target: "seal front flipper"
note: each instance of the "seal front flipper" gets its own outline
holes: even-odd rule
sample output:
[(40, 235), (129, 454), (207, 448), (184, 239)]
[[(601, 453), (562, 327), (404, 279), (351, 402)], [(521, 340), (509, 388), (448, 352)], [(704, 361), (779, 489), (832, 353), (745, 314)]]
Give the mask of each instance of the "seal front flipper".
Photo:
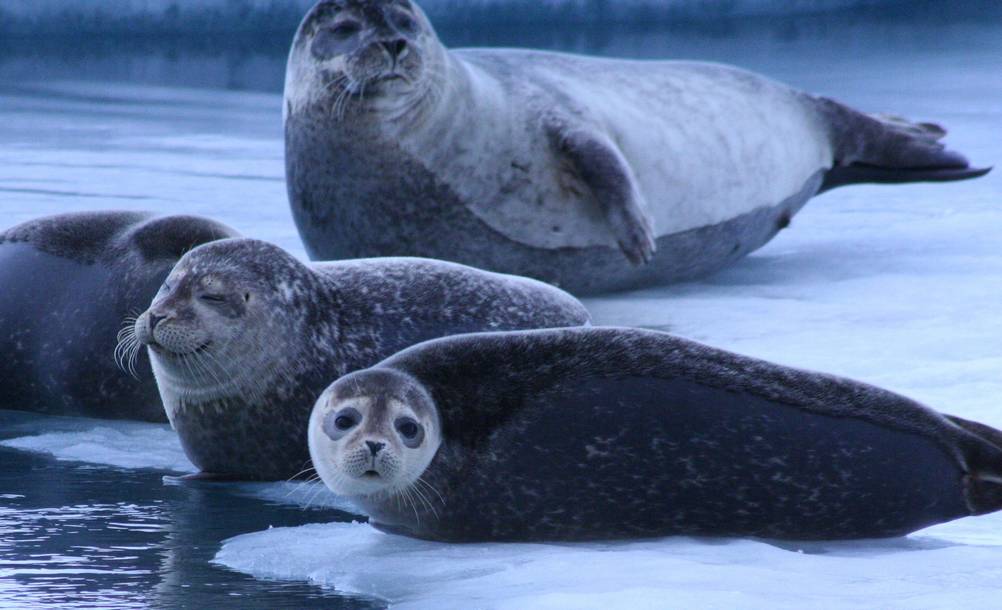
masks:
[(547, 133), (556, 151), (566, 159), (576, 179), (589, 189), (604, 212), (607, 222), (623, 253), (632, 264), (641, 265), (651, 261), (656, 250), (652, 221), (643, 209), (641, 194), (627, 162), (615, 145), (602, 135), (572, 126), (559, 119), (549, 118), (545, 123)]

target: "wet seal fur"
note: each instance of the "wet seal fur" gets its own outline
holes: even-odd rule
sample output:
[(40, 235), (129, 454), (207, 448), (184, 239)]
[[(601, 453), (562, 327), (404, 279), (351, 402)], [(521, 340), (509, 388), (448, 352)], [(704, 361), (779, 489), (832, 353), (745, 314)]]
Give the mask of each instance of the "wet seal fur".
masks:
[(136, 337), (148, 348), (164, 405), (189, 459), (207, 476), (235, 479), (273, 480), (294, 477), (307, 467), (306, 429), (312, 404), (332, 379), (371, 365), (400, 350), (421, 341), (464, 332), (587, 325), (590, 315), (575, 298), (549, 285), (532, 280), (495, 274), (441, 261), (400, 258), (304, 264), (276, 246), (252, 239), (224, 240), (193, 250), (178, 263), (149, 307), (135, 323)]
[(0, 233), (0, 350), (0, 408), (35, 411), (49, 414), (166, 421), (147, 356), (116, 350), (116, 338), (126, 318), (141, 313), (180, 257), (192, 247), (218, 239), (237, 236), (235, 231), (219, 223), (194, 216), (158, 216), (149, 212), (105, 211), (57, 215), (29, 221)]
[(317, 4), (303, 20), (290, 51), (285, 90), (286, 165), (289, 197), (295, 220), (311, 257), (324, 260), (376, 256), (409, 255), (445, 259), (500, 272), (531, 276), (581, 295), (689, 279), (709, 274), (761, 247), (783, 229), (812, 196), (837, 186), (862, 182), (948, 181), (982, 176), (987, 170), (970, 168), (966, 159), (939, 144), (946, 131), (935, 125), (861, 113), (832, 100), (803, 93), (756, 74), (728, 66), (697, 62), (612, 60), (545, 52), (498, 49), (445, 49), (419, 6), (407, 0), (326, 0)]
[(660, 332), (620, 328), (583, 329), (477, 334), (431, 341), (406, 350), (371, 368), (339, 379), (318, 399), (309, 428), (310, 451), (317, 471), (332, 490), (356, 502), (378, 528), (411, 536), (441, 541), (564, 541), (688, 535), (750, 536), (786, 539), (846, 539), (900, 536), (931, 525), (1002, 509), (1002, 433), (987, 426), (940, 414), (902, 396), (858, 382), (780, 366), (715, 349)]

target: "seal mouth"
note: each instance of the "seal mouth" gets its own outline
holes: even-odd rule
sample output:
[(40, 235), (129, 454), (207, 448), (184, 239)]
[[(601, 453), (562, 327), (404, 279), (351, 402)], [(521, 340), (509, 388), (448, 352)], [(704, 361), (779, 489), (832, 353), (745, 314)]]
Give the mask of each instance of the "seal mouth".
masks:
[(148, 344), (147, 346), (160, 356), (165, 356), (177, 359), (183, 359), (183, 358), (204, 353), (208, 350), (211, 345), (211, 341), (208, 341), (202, 344), (193, 350), (185, 352), (178, 352), (170, 349), (154, 341)]
[(367, 479), (380, 479), (381, 475), (376, 471), (370, 469), (362, 474), (360, 478)]

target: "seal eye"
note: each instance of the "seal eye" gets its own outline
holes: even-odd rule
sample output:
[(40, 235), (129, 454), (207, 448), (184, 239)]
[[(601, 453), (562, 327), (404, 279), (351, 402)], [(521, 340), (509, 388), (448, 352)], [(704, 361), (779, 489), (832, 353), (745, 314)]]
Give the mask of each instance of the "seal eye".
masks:
[(395, 421), (395, 428), (400, 435), (405, 445), (410, 448), (415, 448), (421, 445), (424, 435), (423, 427), (417, 422), (411, 418), (407, 417), (401, 417)]
[(361, 422), (362, 418), (361, 414), (354, 408), (348, 407), (337, 412), (333, 412), (326, 415), (323, 421), (323, 430), (326, 435), (333, 440), (339, 440), (349, 431), (355, 427)]
[(226, 301), (226, 297), (224, 295), (210, 294), (204, 294), (199, 297), (202, 301), (213, 303), (222, 303)]
[(344, 39), (354, 35), (360, 31), (361, 27), (359, 23), (352, 21), (345, 21), (337, 25), (330, 30), (335, 37)]
[(418, 27), (416, 20), (406, 13), (398, 12), (395, 16), (394, 22), (400, 30), (411, 35), (417, 31)]

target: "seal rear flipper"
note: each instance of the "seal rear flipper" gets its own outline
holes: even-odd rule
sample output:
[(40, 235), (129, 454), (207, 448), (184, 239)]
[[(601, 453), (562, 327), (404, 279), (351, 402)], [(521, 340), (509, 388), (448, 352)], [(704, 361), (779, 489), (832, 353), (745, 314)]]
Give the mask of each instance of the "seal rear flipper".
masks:
[(822, 193), (841, 186), (864, 183), (883, 184), (894, 184), (920, 182), (947, 182), (971, 179), (983, 176), (990, 172), (992, 168), (901, 169), (884, 168), (860, 164), (855, 164), (848, 166), (837, 166), (828, 171), (818, 192)]
[(224, 224), (203, 217), (178, 215), (153, 218), (135, 227), (127, 237), (137, 248), (148, 261), (160, 259), (179, 259), (190, 250), (202, 244), (223, 239), (239, 237), (239, 233)]
[(948, 415), (947, 419), (977, 438), (962, 451), (969, 472), (964, 478), (964, 486), (968, 504), (973, 515), (982, 515), (1002, 510), (1002, 431), (983, 424)]
[(945, 182), (976, 178), (987, 174), (992, 168), (972, 168), (965, 156), (946, 148), (940, 141), (948, 133), (941, 126), (931, 123), (913, 123), (896, 116), (864, 114), (828, 98), (815, 98), (816, 104), (827, 123), (833, 147), (834, 166), (826, 175), (819, 193), (849, 184), (872, 183)]
[(643, 211), (642, 196), (626, 160), (611, 141), (596, 133), (576, 127), (570, 127), (567, 122), (552, 117), (545, 121), (546, 132), (556, 151), (568, 161), (577, 179), (592, 193), (605, 214), (606, 220), (623, 253), (632, 264), (637, 266), (648, 263), (653, 259), (656, 248), (653, 224), (649, 216)]

